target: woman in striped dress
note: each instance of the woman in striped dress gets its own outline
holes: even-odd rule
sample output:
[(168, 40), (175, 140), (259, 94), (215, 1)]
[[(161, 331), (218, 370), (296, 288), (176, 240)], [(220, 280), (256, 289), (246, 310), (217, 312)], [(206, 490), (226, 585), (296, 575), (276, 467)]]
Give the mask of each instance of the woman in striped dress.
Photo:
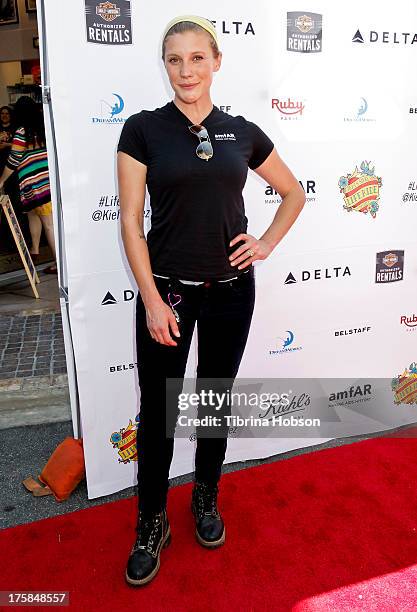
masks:
[[(19, 179), (20, 199), (22, 212), (27, 213), (32, 243), (30, 252), (35, 263), (39, 252), (40, 240), (43, 226), (50, 249), (56, 258), (49, 178), (44, 126), (42, 116), (35, 102), (30, 97), (22, 96), (15, 105), (16, 122), (17, 128), (14, 134), (11, 149), (3, 172), (0, 178), (0, 189), (12, 173), (16, 171)], [(45, 270), (46, 273), (56, 273), (56, 263)]]

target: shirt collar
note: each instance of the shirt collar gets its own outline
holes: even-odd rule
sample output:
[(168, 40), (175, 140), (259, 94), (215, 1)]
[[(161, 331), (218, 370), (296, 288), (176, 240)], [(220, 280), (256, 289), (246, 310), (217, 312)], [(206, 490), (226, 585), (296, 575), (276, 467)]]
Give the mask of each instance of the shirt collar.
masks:
[[(180, 122), (188, 126), (192, 124), (191, 120), (177, 107), (173, 101), (170, 101), (166, 106), (168, 110), (174, 119), (174, 117)], [(217, 106), (213, 105), (213, 107), (209, 114), (203, 119), (201, 123), (205, 126), (209, 125), (211, 121), (219, 110)]]

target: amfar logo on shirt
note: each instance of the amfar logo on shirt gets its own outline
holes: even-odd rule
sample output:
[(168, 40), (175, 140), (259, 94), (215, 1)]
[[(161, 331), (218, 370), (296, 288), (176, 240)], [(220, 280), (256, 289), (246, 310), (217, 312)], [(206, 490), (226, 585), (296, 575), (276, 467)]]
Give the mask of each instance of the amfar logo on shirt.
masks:
[(220, 134), (215, 134), (214, 136), (216, 141), (236, 141), (236, 137), (234, 133), (222, 133)]

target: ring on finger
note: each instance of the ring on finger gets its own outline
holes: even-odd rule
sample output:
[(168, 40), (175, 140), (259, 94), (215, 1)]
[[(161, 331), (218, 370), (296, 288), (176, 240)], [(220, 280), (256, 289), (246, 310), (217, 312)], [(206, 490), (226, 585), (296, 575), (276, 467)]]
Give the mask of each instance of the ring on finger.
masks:
[(252, 249), (248, 249), (247, 252), (250, 257), (253, 257), (255, 253), (254, 252)]

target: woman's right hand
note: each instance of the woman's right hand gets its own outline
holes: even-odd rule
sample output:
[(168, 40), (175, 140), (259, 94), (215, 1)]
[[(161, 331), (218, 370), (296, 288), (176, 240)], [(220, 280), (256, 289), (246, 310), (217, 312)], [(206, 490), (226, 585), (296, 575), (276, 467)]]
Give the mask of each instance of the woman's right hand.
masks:
[(152, 338), (161, 344), (172, 346), (177, 346), (177, 342), (173, 340), (170, 334), (170, 328), (174, 336), (180, 337), (178, 325), (172, 310), (161, 298), (160, 300), (151, 304), (146, 306), (146, 318), (148, 329)]

